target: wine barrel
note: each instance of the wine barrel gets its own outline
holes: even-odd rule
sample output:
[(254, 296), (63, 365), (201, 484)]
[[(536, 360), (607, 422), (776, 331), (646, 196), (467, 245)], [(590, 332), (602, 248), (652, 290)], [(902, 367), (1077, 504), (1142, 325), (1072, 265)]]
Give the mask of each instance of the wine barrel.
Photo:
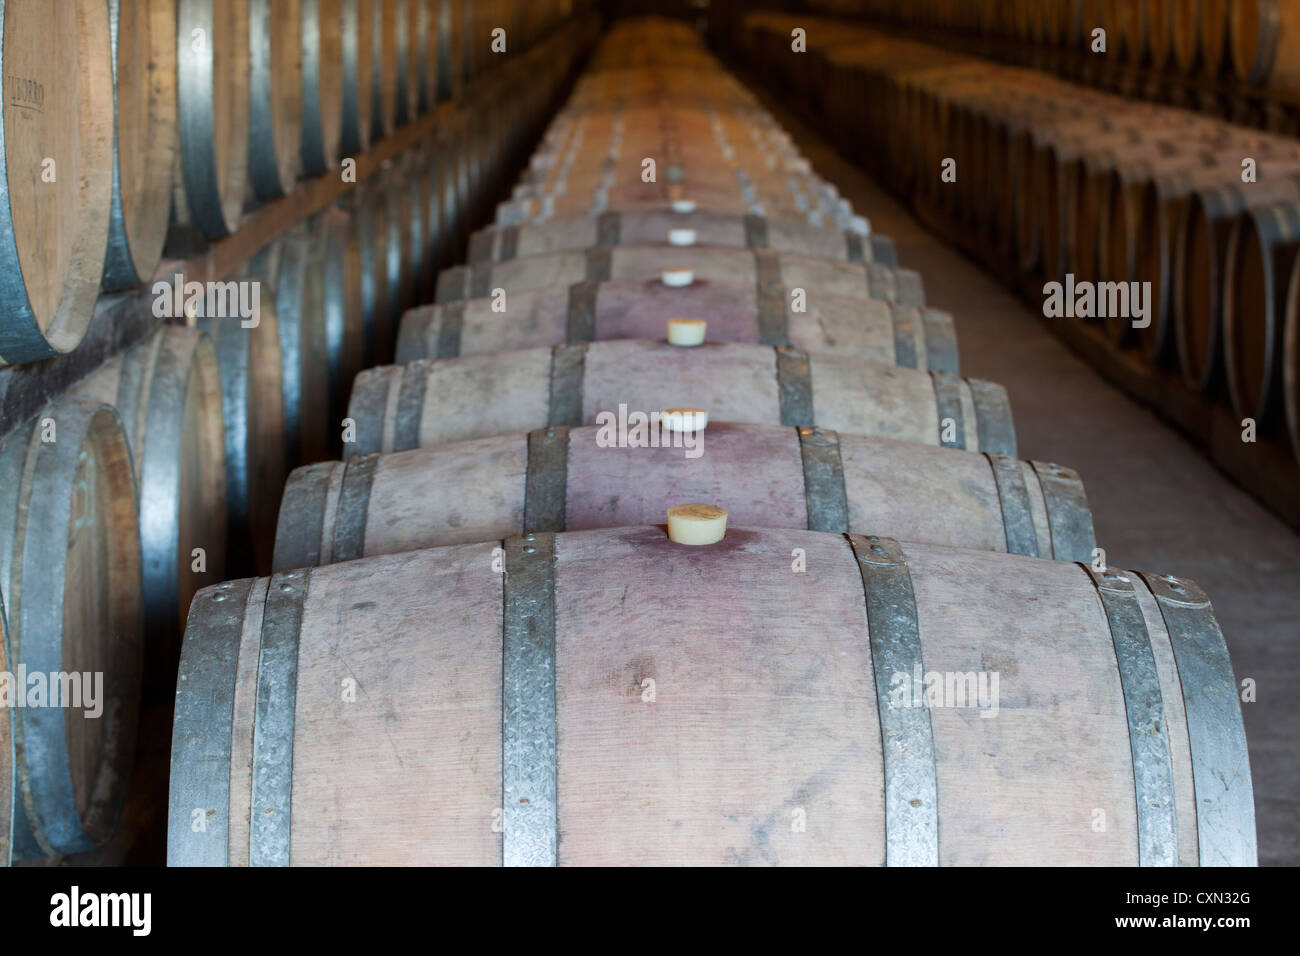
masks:
[[(230, 573), (245, 575), (269, 571), (273, 548), (272, 528), (275, 523), (283, 482), (288, 470), (286, 463), (287, 440), (284, 403), (282, 356), (275, 297), (269, 285), (261, 288), (258, 324), (250, 329), (228, 318), (198, 317), (193, 323), (212, 340), (220, 377), (224, 425), (226, 511), (229, 547), (227, 564)], [(240, 276), (249, 281), (261, 281), (247, 271)]]
[[(8, 867), (12, 860), (12, 829), (14, 786), (15, 781), (14, 770), (13, 732), (10, 706), (0, 707), (0, 867)], [(0, 595), (0, 673), (9, 674), (11, 670), (7, 652), (8, 640), (7, 616), (2, 593)]]
[[(55, 675), (42, 705), (13, 707), (15, 774), (12, 851), (15, 859), (30, 859), (92, 849), (106, 841), (116, 825), (126, 793), (136, 740), (142, 642), (140, 537), (130, 451), (117, 412), (99, 403), (74, 396), (43, 412), (36, 421), (9, 434), (0, 445), (0, 588), (7, 605), (9, 669), (31, 675)], [(62, 706), (52, 707), (56, 690)]]
[[(685, 547), (654, 526), (528, 536), (371, 558), (216, 586), (197, 599), (188, 625), (173, 739), (168, 851), (170, 865), (506, 864), (1255, 865), (1256, 847), (1249, 759), (1230, 659), (1207, 597), (1194, 583), (1176, 578), (856, 535), (734, 527), (714, 546)], [(1108, 823), (1100, 833), (1087, 823), (1100, 808)]]
[(248, 0), (250, 40), (249, 109), (249, 171), (252, 188), (257, 198), (264, 200), (281, 198), (293, 190), (301, 168), (303, 131), (303, 62), (301, 0)]
[(389, 237), (387, 205), (375, 200), (374, 187), (365, 181), (339, 201), (339, 205), (351, 218), (353, 233), (352, 251), (360, 281), (363, 328), (362, 342), (363, 346), (361, 366), (367, 367), (385, 360), (392, 341), (388, 335), (388, 248)]
[(177, 0), (177, 81), (180, 175), (173, 197), (179, 221), (191, 224), (209, 239), (223, 238), (237, 230), (249, 182), (250, 118), (250, 0)]
[(372, 74), (371, 137), (377, 139), (391, 135), (398, 125), (399, 95), (398, 77), (401, 72), (398, 47), (399, 27), (399, 0), (373, 0), (371, 32), (372, 44), (371, 51)]
[[(909, 540), (1090, 562), (1095, 545), (1091, 516), (1079, 475), (1060, 466), (813, 429), (715, 423), (685, 437), (691, 448), (656, 432), (654, 445), (617, 444), (607, 428), (561, 427), (299, 468), (288, 479), (280, 512), (275, 558), (276, 571), (369, 556), (546, 531), (571, 531), (652, 523), (663, 518), (663, 501), (716, 501), (728, 509), (730, 522), (743, 527), (785, 527), (847, 532), (886, 525)], [(756, 475), (761, 486), (750, 493)]]
[(873, 233), (864, 218), (852, 229), (815, 228), (804, 222), (773, 219), (752, 215), (738, 216), (705, 211), (677, 212), (665, 209), (605, 213), (598, 216), (569, 217), (522, 225), (481, 229), (471, 236), (468, 257), (469, 263), (501, 262), (529, 256), (576, 251), (601, 246), (656, 243), (668, 239), (675, 229), (692, 232), (690, 245), (761, 248), (850, 261), (880, 261), (886, 265), (898, 265), (892, 239)]
[(167, 324), (144, 341), (105, 365), (78, 386), (78, 394), (117, 408), (131, 453), (139, 499), (140, 548), (143, 572), (143, 616), (146, 638), (146, 683), (154, 687), (173, 681), (180, 638), (193, 593), (224, 578), (227, 536), (223, 407), (219, 368), (211, 341), (201, 331)]
[(42, 0), (12, 0), (4, 5), (0, 47), (0, 69), (5, 91), (0, 123), (0, 176), (9, 184), (0, 194), (0, 365), (32, 362), (74, 349), (82, 339), (93, 314), (103, 269), (113, 191), (113, 73), (108, 10), (103, 0), (68, 0), (53, 7)]
[(443, 303), (493, 294), (493, 289), (504, 289), (508, 295), (583, 281), (607, 281), (611, 279), (657, 279), (667, 270), (689, 270), (691, 282), (711, 281), (803, 289), (810, 297), (819, 294), (881, 300), (919, 307), (926, 304), (921, 276), (911, 269), (886, 267), (870, 262), (854, 262), (758, 249), (715, 247), (677, 247), (664, 243), (597, 247), (587, 250), (526, 257), (503, 262), (451, 267), (438, 275), (436, 302)]
[(250, 262), (250, 269), (264, 285), (264, 296), (269, 292), (274, 298), (281, 354), (286, 460), (293, 466), (327, 457), (332, 423), (329, 418), (329, 361), (325, 311), (327, 299), (337, 290), (326, 282), (311, 235), (299, 228), (262, 248)]
[(346, 394), (356, 373), (363, 367), (365, 322), (360, 241), (348, 212), (335, 205), (321, 211), (307, 225), (305, 231), (312, 236), (313, 245), (307, 269), (316, 275), (305, 290), (304, 306), (308, 312), (318, 311), (323, 317), (328, 368), (331, 432), (335, 435), (346, 410)]
[(1200, 54), (1201, 72), (1208, 77), (1217, 77), (1224, 69), (1227, 64), (1229, 27), (1229, 7), (1235, 4), (1235, 0), (1200, 0)]
[(1224, 274), (1223, 338), (1228, 397), (1238, 419), (1253, 418), (1263, 428), (1283, 406), (1281, 402), (1284, 328), (1286, 319), (1287, 289), (1300, 249), (1300, 202), (1247, 210), (1236, 220), (1226, 246)]
[(426, 114), (434, 110), (438, 101), (439, 13), (439, 0), (410, 0), (411, 34), (413, 38), (413, 51), (410, 61), (410, 74), (417, 90), (417, 107), (420, 114)]
[(438, 36), (437, 79), (438, 99), (442, 101), (458, 99), (463, 83), (460, 62), (463, 52), (461, 40), (462, 15), (456, 0), (436, 0), (438, 7)]
[(1287, 293), (1286, 316), (1283, 339), (1283, 395), (1286, 424), (1295, 458), (1300, 462), (1300, 259), (1291, 272)]
[(759, 283), (753, 285), (699, 280), (683, 288), (668, 287), (658, 280), (626, 279), (603, 282), (582, 281), (569, 286), (515, 293), (500, 301), (493, 296), (415, 308), (403, 314), (395, 357), (399, 364), (423, 358), (447, 358), (493, 351), (625, 338), (646, 339), (663, 337), (668, 319), (707, 316), (709, 340), (785, 346), (955, 374), (959, 371), (956, 331), (950, 314), (931, 308), (817, 293), (807, 295), (795, 306), (787, 288)]
[(344, 58), (344, 31), (346, 27), (343, 10), (346, 0), (300, 0), (300, 36), (302, 97), (300, 167), (309, 176), (321, 175), (333, 169), (339, 163), (345, 111), (344, 94), (346, 70), (340, 72), (339, 65)]
[(778, 347), (712, 343), (686, 349), (660, 342), (622, 340), (513, 351), (373, 368), (356, 377), (349, 406), (357, 440), (348, 446), (348, 456), (527, 431), (544, 425), (591, 425), (599, 412), (616, 413), (620, 406), (646, 414), (680, 406), (705, 409), (714, 421), (812, 426), (1015, 456), (1015, 436), (1005, 390), (993, 383)]
[(177, 146), (176, 109), (176, 0), (108, 0), (113, 46), (115, 128), (112, 203), (101, 287), (108, 292), (131, 288), (150, 280), (160, 260), (169, 223), (173, 168)]
[(1180, 72), (1189, 75), (1196, 73), (1201, 65), (1201, 40), (1202, 20), (1206, 12), (1207, 0), (1170, 0), (1173, 9), (1172, 26), (1172, 51), (1174, 64)]
[(1300, 8), (1295, 3), (1276, 0), (1237, 0), (1228, 7), (1228, 41), (1229, 59), (1236, 77), (1246, 82), (1268, 87), (1273, 90), (1295, 92), (1300, 86)]
[(1300, 199), (1300, 173), (1295, 166), (1282, 166), (1265, 178), (1262, 165), (1260, 181), (1248, 184), (1238, 183), (1195, 191), (1182, 209), (1175, 252), (1174, 328), (1180, 368), (1187, 387), (1199, 391), (1209, 391), (1219, 380), (1222, 351), (1222, 325), (1224, 258), (1233, 223), (1241, 212), (1273, 203)]
[(369, 149), (372, 125), (374, 56), (373, 41), (374, 19), (373, 5), (378, 0), (339, 0), (341, 20), (341, 46), (342, 122), (340, 138), (340, 149), (343, 154), (356, 154)]

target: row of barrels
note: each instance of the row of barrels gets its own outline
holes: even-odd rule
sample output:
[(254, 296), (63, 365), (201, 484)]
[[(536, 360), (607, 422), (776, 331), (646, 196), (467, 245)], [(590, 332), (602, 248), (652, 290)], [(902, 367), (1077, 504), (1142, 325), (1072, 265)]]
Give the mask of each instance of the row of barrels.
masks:
[[(854, 44), (791, 59), (785, 39), (799, 18), (765, 14), (749, 18), (741, 37), (750, 53), (803, 84), (823, 88), (822, 106), (831, 129), (855, 131), (842, 145), (901, 192), (973, 236), (986, 256), (1049, 282), (1061, 282), (1067, 299), (1086, 283), (1124, 293), (1149, 290), (1144, 315), (1112, 315), (1098, 320), (1115, 349), (1128, 351), (1152, 368), (1175, 368), (1186, 390), (1215, 399), (1224, 397), (1238, 419), (1252, 419), (1263, 434), (1282, 433), (1300, 459), (1300, 237), (1300, 142), (1182, 110), (1115, 97), (1032, 71), (992, 64), (859, 28)], [(882, 142), (884, 149), (862, 149), (862, 142)]]
[[(850, 226), (810, 206), (782, 219), (752, 208), (819, 182), (811, 170), (763, 179), (798, 154), (776, 140), (746, 156), (707, 121), (711, 113), (759, 115), (684, 25), (639, 19), (614, 25), (519, 185), (532, 190), (559, 164), (608, 170), (599, 184), (540, 189), (536, 214), (520, 218), (513, 199), (471, 243), (470, 261), (438, 274), (436, 302), (403, 316), (397, 364), (358, 375), (347, 412), (357, 429), (343, 460), (298, 468), (284, 489), (272, 576), (221, 583), (196, 595), (186, 629), (173, 736), (168, 853), (172, 865), (998, 863), (1251, 864), (1255, 856), (1249, 767), (1230, 663), (1206, 596), (1191, 581), (1095, 567), (1091, 516), (1079, 475), (1055, 464), (1018, 460), (1006, 392), (991, 383), (959, 378), (950, 318), (926, 306), (920, 278), (900, 267), (848, 203)], [(1003, 679), (981, 713), (924, 696), (933, 672)], [(727, 183), (714, 174), (727, 148), (750, 178)], [(646, 157), (678, 168), (672, 179), (639, 179)], [(547, 201), (594, 205), (551, 214)]]
[(152, 279), (173, 222), (217, 240), (235, 232), (248, 200), (272, 200), (290, 193), (301, 178), (334, 173), (342, 161), (457, 95), (466, 83), (536, 44), (575, 12), (572, 0), (243, 0), (15, 0), (4, 5), (1, 57), (6, 99), (0, 122), (0, 173), (12, 186), (0, 200), (5, 239), (0, 245), (0, 365), (38, 361), (74, 349), (86, 332), (99, 292), (132, 288)]
[[(1300, 92), (1300, 4), (1289, 0), (995, 0), (810, 0), (806, 7), (813, 15), (853, 18), (966, 37), (1009, 40), (1041, 51), (1066, 50), (1105, 54), (1127, 64), (1186, 75), (1214, 78), (1227, 74), (1244, 83), (1288, 93)], [(1105, 49), (1097, 48), (1098, 30), (1105, 30)]]
[[(347, 424), (345, 395), (360, 368), (391, 357), (399, 317), (434, 294), (432, 276), (464, 247), (475, 219), (482, 221), (522, 145), (535, 141), (539, 124), (590, 39), (582, 30), (562, 31), (520, 58), (520, 74), (488, 82), (474, 96), (475, 112), (448, 113), (445, 122), (337, 200), (268, 243), (234, 274), (193, 294), (179, 275), (154, 286), (167, 317), (154, 334), (115, 357), (0, 441), (0, 467), (7, 479), (0, 507), (0, 593), (5, 603), (5, 639), (0, 646), (0, 795), (0, 863), (90, 850), (108, 840), (119, 816), (131, 774), (139, 709), (174, 694), (181, 636), (194, 593), (234, 575), (271, 572), (281, 494), (290, 469), (338, 454)], [(53, 699), (59, 678), (70, 682), (77, 697)], [(40, 675), (42, 697), (30, 697), (27, 675)]]

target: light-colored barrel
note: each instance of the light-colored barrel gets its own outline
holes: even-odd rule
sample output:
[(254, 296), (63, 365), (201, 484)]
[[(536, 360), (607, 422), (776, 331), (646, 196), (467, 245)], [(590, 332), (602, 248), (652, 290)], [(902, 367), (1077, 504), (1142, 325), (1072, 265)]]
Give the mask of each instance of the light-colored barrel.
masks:
[(344, 123), (346, 70), (339, 70), (344, 57), (345, 30), (354, 25), (345, 23), (344, 8), (347, 0), (300, 0), (302, 104), (300, 166), (306, 175), (318, 175), (326, 173), (338, 164)]
[(283, 197), (293, 190), (302, 164), (303, 100), (302, 15), (301, 0), (248, 0), (250, 65), (249, 82), (249, 171), (252, 188), (258, 199), (269, 200)]
[(143, 573), (143, 606), (149, 671), (155, 671), (155, 660), (170, 661), (173, 671), (180, 637), (193, 593), (224, 578), (227, 533), (224, 428), (220, 374), (212, 342), (200, 331), (167, 324), (146, 340), (103, 367), (78, 387), (78, 393), (117, 408), (131, 452), (140, 504), (140, 542)]
[(0, 193), (0, 365), (37, 361), (76, 348), (87, 330), (98, 295), (108, 237), (113, 179), (113, 79), (108, 6), (101, 0), (69, 0), (52, 6), (44, 0), (13, 0), (4, 4), (0, 56), (5, 98), (0, 118), (0, 176), (9, 184)]
[[(9, 434), (0, 446), (0, 585), (7, 608), (9, 668), (30, 675), (24, 689), (45, 685), (44, 706), (34, 700), (12, 709), (16, 781), (13, 812), (13, 857), (23, 860), (93, 849), (111, 836), (122, 808), (134, 755), (140, 687), (142, 629), (140, 539), (131, 455), (117, 412), (97, 402), (73, 397), (41, 412), (36, 421)], [(61, 706), (50, 706), (57, 691)]]
[(173, 196), (177, 217), (212, 239), (223, 238), (237, 230), (249, 184), (250, 100), (249, 0), (177, 0), (177, 83), (180, 173)]
[(595, 424), (599, 413), (617, 414), (620, 406), (646, 414), (684, 407), (706, 409), (712, 420), (757, 424), (814, 425), (845, 432), (1015, 455), (1014, 429), (1005, 390), (992, 383), (827, 355), (754, 345), (715, 343), (685, 349), (662, 342), (622, 340), (493, 353), (371, 369), (356, 377), (349, 406), (349, 417), (356, 422), (356, 441), (345, 448), (349, 456), (528, 431), (543, 426)]
[(115, 112), (113, 195), (108, 240), (101, 287), (109, 291), (131, 288), (151, 279), (160, 260), (169, 222), (173, 169), (177, 145), (176, 108), (176, 0), (109, 0), (113, 45)]
[[(353, 561), (224, 585), (202, 592), (189, 621), (173, 737), (168, 857), (172, 865), (411, 864), (638, 865), (1255, 865), (1256, 843), (1249, 760), (1231, 663), (1207, 598), (1193, 582), (1168, 577), (869, 537), (729, 526), (721, 543), (697, 547), (674, 544), (659, 526), (534, 535)], [(208, 815), (202, 832), (190, 825), (197, 807)], [(1101, 809), (1105, 830), (1089, 825)]]
[(958, 373), (959, 365), (956, 332), (951, 314), (930, 307), (809, 291), (797, 294), (785, 286), (699, 280), (677, 289), (656, 280), (623, 279), (604, 282), (582, 281), (573, 285), (431, 305), (407, 310), (400, 325), (395, 360), (401, 364), (423, 358), (447, 358), (506, 349), (528, 348), (586, 341), (663, 338), (670, 318), (705, 318), (708, 341), (782, 345), (908, 367)]
[(376, 0), (340, 0), (341, 36), (342, 127), (340, 141), (341, 152), (354, 155), (368, 149), (371, 137), (373, 100), (373, 44), (374, 14), (372, 8)]

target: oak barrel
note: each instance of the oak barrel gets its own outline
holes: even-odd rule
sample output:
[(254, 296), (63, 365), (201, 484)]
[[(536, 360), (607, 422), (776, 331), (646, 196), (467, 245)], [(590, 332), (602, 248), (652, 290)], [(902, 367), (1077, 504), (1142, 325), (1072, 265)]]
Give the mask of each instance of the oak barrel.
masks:
[(254, 195), (263, 200), (282, 198), (294, 189), (302, 163), (303, 106), (303, 76), (301, 0), (248, 0), (250, 37), (249, 112), (249, 172)]
[(758, 282), (753, 285), (699, 280), (677, 289), (654, 279), (623, 279), (604, 282), (580, 281), (573, 285), (424, 306), (406, 311), (399, 327), (396, 362), (400, 364), (423, 358), (446, 358), (499, 350), (623, 338), (646, 339), (663, 337), (669, 318), (707, 318), (708, 340), (783, 345), (909, 367), (956, 373), (960, 370), (953, 317), (939, 309), (814, 292), (799, 297), (783, 286)]
[[(14, 769), (13, 730), (10, 706), (0, 707), (0, 868), (9, 866), (12, 859), (12, 827), (14, 786), (15, 782)], [(7, 617), (2, 594), (0, 594), (0, 673), (10, 673), (11, 669), (7, 653), (8, 639)]]
[(169, 222), (173, 169), (177, 146), (176, 103), (176, 0), (109, 0), (113, 47), (115, 129), (112, 206), (101, 287), (107, 291), (131, 288), (150, 280), (161, 258)]
[(371, 558), (220, 585), (196, 599), (187, 630), (173, 740), (167, 859), (173, 865), (407, 864), (604, 865), (884, 864), (891, 865), (1255, 865), (1256, 851), (1250, 768), (1232, 668), (1211, 607), (1198, 586), (1177, 578), (854, 535), (732, 527), (717, 545), (691, 547), (671, 543), (659, 525), (505, 539)]
[(338, 68), (345, 55), (345, 30), (354, 25), (345, 23), (343, 9), (347, 0), (300, 0), (302, 104), (300, 167), (309, 176), (325, 174), (339, 163), (345, 111), (345, 88), (347, 72)]
[(662, 520), (664, 501), (714, 501), (728, 508), (730, 522), (743, 527), (794, 527), (825, 531), (853, 531), (885, 525), (909, 540), (1090, 562), (1095, 544), (1091, 516), (1079, 475), (1059, 466), (816, 429), (710, 423), (703, 432), (686, 434), (632, 429), (620, 444), (614, 420), (600, 427), (553, 427), (532, 432), (308, 466), (295, 471), (287, 481), (277, 532), (275, 571), (429, 547), (473, 542), (524, 533), (647, 524)]
[(69, 0), (53, 5), (43, 0), (8, 0), (0, 11), (0, 71), (4, 84), (4, 105), (0, 117), (0, 177), (9, 184), (0, 193), (0, 366), (35, 361), (74, 349), (82, 339), (92, 316), (102, 275), (108, 235), (113, 181), (113, 78), (108, 9), (104, 0)]
[(371, 137), (373, 97), (373, 39), (374, 17), (372, 8), (376, 0), (340, 0), (341, 26), (341, 53), (340, 74), (342, 86), (342, 124), (340, 136), (340, 148), (343, 154), (356, 154), (368, 149)]
[(1014, 429), (1005, 390), (994, 383), (823, 354), (745, 344), (713, 343), (686, 348), (650, 341), (622, 340), (556, 346), (378, 367), (361, 373), (354, 382), (348, 414), (355, 424), (356, 441), (347, 446), (347, 456), (402, 450), (432, 444), (529, 431), (546, 425), (592, 425), (599, 411), (617, 412), (620, 405), (645, 414), (683, 407), (705, 409), (713, 421), (816, 426), (847, 432), (1015, 455)]
[[(16, 780), (13, 803), (13, 857), (30, 859), (93, 849), (112, 835), (124, 800), (135, 747), (140, 681), (142, 635), (140, 537), (130, 450), (116, 411), (98, 402), (74, 397), (42, 412), (32, 424), (11, 432), (0, 445), (0, 583), (6, 604), (10, 672), (46, 676), (28, 689), (44, 684), (44, 705), (15, 706), (12, 713)], [(51, 706), (57, 689), (61, 706)]]
[(237, 229), (249, 185), (250, 113), (249, 0), (177, 0), (177, 83), (180, 174), (173, 197), (178, 219), (195, 227), (211, 240), (225, 237)]
[(143, 574), (143, 609), (149, 677), (172, 678), (178, 644), (193, 593), (224, 578), (227, 537), (224, 421), (220, 372), (211, 340), (198, 330), (167, 324), (143, 342), (101, 368), (78, 387), (78, 393), (117, 408), (131, 453), (140, 505), (140, 543)]

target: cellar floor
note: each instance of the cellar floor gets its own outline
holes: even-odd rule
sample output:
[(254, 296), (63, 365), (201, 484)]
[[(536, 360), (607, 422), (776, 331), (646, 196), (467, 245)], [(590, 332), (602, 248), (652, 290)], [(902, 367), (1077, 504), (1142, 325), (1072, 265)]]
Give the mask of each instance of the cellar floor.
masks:
[(1215, 467), (1185, 436), (1107, 381), (1045, 326), (1044, 319), (991, 275), (929, 232), (894, 195), (841, 155), (785, 105), (753, 82), (750, 87), (786, 128), (819, 175), (833, 183), (871, 223), (873, 230), (894, 237), (901, 264), (922, 273), (928, 302), (955, 315), (963, 374), (1001, 382), (1009, 390), (1021, 457), (1060, 462), (1081, 472), (1093, 514), (1098, 543), (1111, 566), (1171, 573), (1196, 580), (1210, 595), (1239, 680), (1255, 680), (1257, 701), (1243, 705), (1255, 795), (1260, 864), (1300, 866), (1300, 626), (1300, 536)]

